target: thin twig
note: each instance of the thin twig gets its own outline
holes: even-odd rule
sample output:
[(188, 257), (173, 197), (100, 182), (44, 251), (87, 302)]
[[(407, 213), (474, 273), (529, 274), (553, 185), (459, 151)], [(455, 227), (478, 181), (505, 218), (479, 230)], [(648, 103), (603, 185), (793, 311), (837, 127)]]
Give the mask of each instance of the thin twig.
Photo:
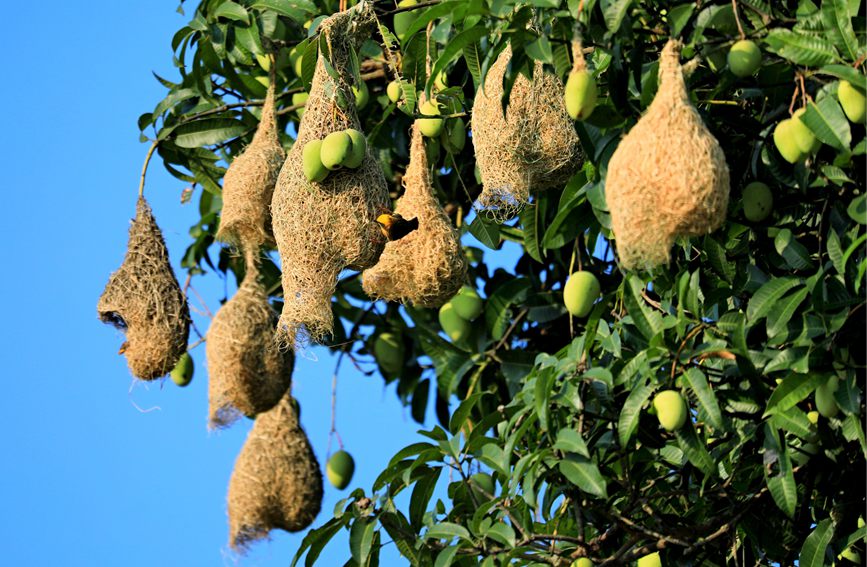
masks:
[(141, 173), (140, 182), (138, 190), (138, 194), (139, 198), (142, 198), (145, 184), (145, 179), (150, 160), (159, 143), (158, 141), (154, 141), (149, 148), (145, 158)]

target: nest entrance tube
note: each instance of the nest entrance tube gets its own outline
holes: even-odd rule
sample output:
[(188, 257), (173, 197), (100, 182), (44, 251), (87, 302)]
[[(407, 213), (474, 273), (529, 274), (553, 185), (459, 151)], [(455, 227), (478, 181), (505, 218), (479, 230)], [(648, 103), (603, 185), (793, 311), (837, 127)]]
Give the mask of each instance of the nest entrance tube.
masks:
[(659, 89), (647, 112), (623, 139), (609, 161), (605, 191), (620, 260), (625, 268), (651, 268), (669, 263), (670, 248), (677, 237), (705, 235), (719, 228), (725, 221), (730, 188), (729, 171), (722, 148), (703, 122), (698, 112), (690, 102), (679, 58), (681, 42), (670, 39), (661, 52), (659, 66)]
[(231, 163), (225, 174), (223, 184), (223, 205), (217, 239), (246, 248), (274, 244), (270, 213), (270, 205), (278, 175), (286, 156), (285, 152), (279, 141), (275, 107), (275, 85), (272, 77), (261, 112), (261, 121), (251, 142)]
[(209, 423), (211, 427), (224, 427), (230, 425), (242, 414), (251, 417), (271, 409), (277, 404), (290, 387), (294, 358), (293, 353), (281, 351), (274, 340), (274, 332), (277, 315), (270, 305), (266, 291), (259, 281), (256, 265), (248, 251), (247, 273), (241, 286), (232, 298), (218, 310), (208, 330), (206, 348), (209, 377)]
[(581, 166), (582, 156), (579, 139), (565, 107), (563, 83), (555, 76), (545, 72), (541, 63), (537, 62), (534, 67), (532, 80), (521, 74), (514, 82), (505, 116), (502, 109), (503, 79), (511, 58), (511, 49), (507, 47), (488, 71), (483, 88), (478, 91), (473, 105), (471, 129), (477, 163), (480, 171), (483, 188), (478, 203), (489, 215), (499, 219), (508, 219), (528, 202), (531, 192), (564, 185)]
[(281, 259), (284, 304), (277, 332), (279, 344), (291, 346), (309, 341), (320, 342), (332, 333), (333, 321), (331, 301), (340, 272), (345, 268), (363, 270), (376, 264), (386, 242), (375, 221), (381, 209), (388, 204), (388, 191), (384, 176), (369, 146), (358, 169), (340, 169), (333, 171), (321, 182), (308, 181), (303, 170), (303, 147), (310, 141), (323, 139), (332, 132), (361, 128), (353, 102), (350, 49), (357, 46), (369, 36), (376, 23), (371, 2), (361, 2), (352, 8), (329, 17), (319, 25), (329, 46), (331, 67), (336, 71), (336, 77), (330, 76), (320, 54), (296, 141), (289, 153), (278, 178), (272, 203), (272, 217), (275, 236)]
[(418, 218), (418, 229), (399, 239), (387, 243), (378, 263), (363, 273), (363, 288), (370, 297), (415, 304), (427, 308), (440, 307), (457, 293), (464, 282), (467, 271), (467, 264), (461, 246), (458, 232), (453, 226), (437, 200), (432, 184), (423, 138), (417, 125), (413, 125), (410, 162), (403, 180), (406, 189), (402, 198), (398, 202), (395, 212), (406, 219)]
[(309, 526), (320, 511), (323, 492), (322, 474), (308, 438), (300, 425), (291, 394), (287, 393), (276, 407), (258, 417), (235, 463), (228, 490), (229, 542), (234, 550), (243, 550), (254, 541), (268, 537), (271, 530), (280, 529), (291, 532), (301, 531)]
[(169, 373), (187, 348), (190, 320), (187, 302), (170, 265), (168, 253), (162, 234), (144, 197), (139, 196), (136, 207), (136, 216), (130, 228), (127, 252), (121, 267), (112, 274), (98, 302), (97, 310), (100, 319), (125, 331), (126, 341), (123, 352), (133, 376), (143, 380), (154, 380)]

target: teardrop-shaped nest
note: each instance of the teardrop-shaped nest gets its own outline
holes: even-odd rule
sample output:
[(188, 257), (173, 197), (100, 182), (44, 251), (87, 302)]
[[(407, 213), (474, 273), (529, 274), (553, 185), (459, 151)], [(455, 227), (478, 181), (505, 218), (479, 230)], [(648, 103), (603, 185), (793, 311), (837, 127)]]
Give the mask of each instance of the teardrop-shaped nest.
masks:
[(269, 86), (262, 110), (260, 123), (251, 143), (232, 161), (224, 176), (223, 187), (223, 205), (217, 239), (236, 245), (243, 244), (245, 248), (267, 244), (273, 247), (274, 243), (271, 223), (270, 206), (276, 181), (286, 156), (285, 152), (279, 141), (275, 107), (275, 88), (273, 83)]
[(294, 399), (288, 392), (276, 407), (258, 416), (236, 461), (230, 481), (228, 493), (229, 539), (231, 548), (242, 551), (253, 541), (267, 538), (271, 530), (280, 529), (290, 532), (297, 532), (305, 529), (313, 522), (320, 510), (323, 494), (322, 474), (308, 438), (299, 423)]
[(323, 182), (309, 182), (303, 172), (302, 150), (307, 141), (323, 139), (331, 132), (361, 128), (353, 102), (349, 48), (368, 38), (375, 24), (372, 3), (365, 2), (325, 19), (319, 28), (330, 46), (330, 63), (338, 78), (330, 76), (320, 55), (296, 141), (289, 153), (279, 176), (272, 204), (274, 232), (281, 259), (284, 305), (278, 328), (278, 340), (283, 345), (293, 346), (310, 342), (320, 342), (332, 333), (333, 321), (331, 302), (340, 272), (345, 268), (363, 270), (376, 264), (386, 242), (375, 221), (382, 207), (388, 205), (388, 189), (381, 169), (369, 147), (360, 168), (332, 171)]
[(399, 239), (387, 243), (378, 263), (363, 273), (363, 288), (370, 297), (415, 304), (427, 308), (440, 307), (455, 295), (466, 279), (467, 265), (460, 243), (460, 236), (441, 207), (432, 185), (423, 137), (415, 124), (412, 133), (409, 165), (403, 179), (405, 193), (398, 202), (395, 212), (408, 220), (418, 218), (418, 229)]
[(162, 234), (145, 199), (139, 196), (136, 208), (136, 216), (130, 228), (127, 252), (121, 267), (112, 274), (98, 302), (97, 310), (100, 320), (126, 331), (126, 340), (124, 353), (132, 375), (143, 380), (153, 380), (169, 373), (187, 348), (190, 320), (187, 302), (170, 265), (168, 253)]
[(274, 339), (274, 334), (277, 315), (269, 303), (266, 292), (258, 279), (256, 270), (248, 265), (248, 272), (243, 283), (235, 295), (218, 310), (207, 333), (206, 352), (209, 377), (209, 425), (215, 428), (228, 426), (242, 415), (251, 417), (269, 410), (278, 403), (290, 387), (294, 356), (292, 352), (280, 350)]
[(689, 99), (679, 58), (681, 43), (671, 39), (662, 50), (659, 65), (659, 89), (647, 112), (623, 139), (609, 161), (606, 183), (606, 198), (621, 264), (626, 268), (651, 268), (669, 263), (670, 250), (677, 237), (705, 235), (720, 227), (725, 221), (730, 189), (729, 171), (723, 151), (715, 137), (709, 131)]
[(472, 138), (483, 187), (478, 204), (495, 218), (504, 219), (513, 216), (529, 199), (531, 192), (564, 185), (582, 165), (582, 154), (579, 140), (565, 107), (563, 83), (556, 76), (544, 71), (542, 64), (536, 61), (532, 81), (523, 75), (518, 76), (513, 85), (505, 115), (502, 110), (503, 78), (511, 58), (511, 49), (507, 47), (488, 71), (483, 88), (477, 92), (472, 111)]

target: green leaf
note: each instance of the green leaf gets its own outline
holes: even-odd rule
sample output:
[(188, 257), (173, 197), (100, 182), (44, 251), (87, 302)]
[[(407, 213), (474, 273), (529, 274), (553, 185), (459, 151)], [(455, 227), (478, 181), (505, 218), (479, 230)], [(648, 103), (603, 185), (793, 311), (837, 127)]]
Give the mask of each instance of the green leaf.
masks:
[(749, 325), (753, 325), (768, 314), (778, 300), (790, 290), (802, 284), (801, 280), (791, 277), (783, 277), (773, 279), (765, 283), (752, 297), (749, 302), (747, 309), (747, 321)]
[(558, 433), (556, 442), (553, 446), (554, 449), (577, 454), (589, 458), (590, 454), (585, 442), (579, 433), (573, 429), (561, 429)]
[(469, 224), (469, 232), (481, 243), (487, 247), (496, 250), (500, 244), (500, 230), (497, 224), (486, 219), (482, 216), (478, 216)]
[(859, 58), (858, 43), (853, 27), (849, 10), (848, 0), (822, 0), (821, 7), (825, 31), (836, 46), (849, 60), (854, 62)]
[(770, 422), (776, 427), (789, 432), (803, 439), (811, 435), (810, 423), (805, 413), (796, 407), (793, 407), (784, 412), (777, 412), (771, 417)]
[(790, 229), (782, 229), (777, 234), (774, 240), (775, 247), (777, 251), (786, 261), (789, 266), (796, 270), (806, 270), (811, 268), (812, 264), (810, 260), (809, 253), (806, 248), (796, 240)]
[(698, 437), (692, 422), (688, 421), (684, 426), (674, 432), (679, 446), (683, 451), (690, 463), (707, 475), (712, 475), (716, 472), (717, 468), (716, 464), (704, 444)]
[(539, 239), (539, 204), (533, 204), (523, 208), (519, 214), (520, 223), (523, 231), (524, 245), (527, 254), (539, 263), (543, 262)]
[(432, 496), (441, 473), (443, 467), (432, 467), (422, 471), (414, 486), (410, 500), (409, 511), (409, 521), (413, 528), (417, 530), (421, 528), (424, 516), (427, 510), (428, 504)]
[(445, 397), (451, 396), (463, 377), (476, 363), (465, 353), (424, 327), (417, 327), (419, 340), (422, 350), (432, 359), (436, 371), (438, 386)]
[(805, 111), (800, 118), (805, 125), (824, 143), (829, 145), (838, 150), (845, 151), (849, 150), (852, 138), (850, 125), (837, 100), (831, 96), (826, 96), (817, 102), (813, 101), (808, 104)]
[(863, 225), (867, 224), (867, 194), (862, 194), (853, 199), (847, 209), (847, 213), (851, 219), (858, 223)]
[(537, 375), (535, 384), (534, 397), (536, 412), (539, 418), (541, 430), (548, 431), (549, 399), (552, 386), (556, 377), (554, 369), (548, 368)]
[(715, 429), (721, 431), (725, 429), (725, 425), (723, 421), (722, 414), (715, 395), (708, 382), (704, 374), (698, 368), (689, 368), (684, 376), (687, 385), (695, 394), (709, 424)]
[(458, 538), (469, 541), (472, 539), (469, 532), (464, 526), (449, 522), (441, 522), (430, 527), (425, 535), (425, 539), (443, 539), (450, 540), (454, 538)]
[(811, 67), (817, 67), (831, 63), (838, 58), (837, 53), (832, 43), (820, 36), (814, 35), (806, 35), (787, 29), (777, 28), (770, 31), (764, 40), (770, 51), (798, 65), (803, 65)]
[(227, 0), (218, 6), (213, 15), (218, 18), (222, 17), (233, 20), (248, 23), (249, 21), (249, 15), (246, 9), (242, 6), (230, 0)]
[(478, 401), (487, 392), (477, 392), (470, 395), (462, 401), (456, 410), (452, 414), (449, 425), (449, 429), (452, 434), (456, 434), (463, 426)]
[(847, 65), (833, 64), (831, 65), (827, 65), (818, 70), (818, 73), (827, 74), (841, 79), (846, 80), (863, 91), (867, 90), (867, 76), (858, 72), (854, 67)]
[(453, 563), (456, 556), (461, 547), (458, 546), (449, 546), (442, 550), (437, 556), (434, 567), (450, 567)]
[(286, 16), (299, 23), (303, 24), (307, 21), (308, 15), (316, 14), (318, 11), (315, 4), (310, 0), (256, 0), (251, 7), (253, 8), (271, 10), (281, 15)]
[[(777, 505), (789, 518), (793, 518), (797, 502), (797, 489), (786, 444), (781, 446), (778, 431), (769, 424), (765, 424), (764, 431), (764, 465), (763, 470), (766, 483), (774, 501)], [(778, 463), (778, 473), (772, 476), (769, 471), (774, 462)]]
[(637, 428), (639, 421), (641, 409), (643, 405), (649, 398), (653, 391), (653, 387), (647, 383), (633, 388), (622, 407), (618, 423), (618, 434), (621, 446), (625, 448)]
[(789, 322), (800, 305), (805, 300), (809, 293), (809, 289), (805, 287), (790, 294), (781, 300), (775, 303), (767, 318), (767, 334), (770, 339), (785, 331)]
[(770, 416), (780, 412), (784, 412), (793, 407), (815, 390), (816, 387), (826, 381), (827, 377), (817, 373), (803, 374), (793, 373), (788, 376), (776, 387), (769, 400), (766, 409), (764, 413), (764, 417)]
[(585, 492), (589, 494), (603, 498), (607, 498), (607, 483), (595, 463), (581, 456), (569, 456), (559, 462), (559, 470), (566, 478), (570, 482)]
[(531, 282), (526, 278), (519, 277), (501, 284), (494, 293), (490, 295), (485, 303), (485, 318), (492, 340), (498, 340), (502, 339), (511, 317), (511, 305), (525, 300), (529, 291), (532, 287)]
[(631, 0), (600, 0), (605, 23), (609, 31), (613, 34), (619, 30), (623, 20), (626, 15), (631, 4)]
[(516, 543), (516, 535), (514, 529), (509, 524), (501, 522), (497, 522), (486, 532), (485, 536), (511, 548), (515, 547)]
[(661, 315), (646, 305), (642, 296), (643, 287), (643, 283), (637, 276), (631, 275), (627, 279), (624, 300), (629, 314), (634, 324), (645, 338), (649, 341), (660, 332), (664, 329)]
[(377, 521), (366, 518), (358, 518), (352, 525), (350, 529), (349, 540), (349, 545), (352, 557), (358, 565), (366, 565), (368, 560), (376, 531)]
[(343, 520), (337, 518), (333, 518), (320, 527), (309, 531), (303, 539), (299, 548), (292, 560), (290, 567), (294, 567), (307, 550), (307, 556), (305, 560), (305, 566), (310, 567), (315, 563), (324, 548), (327, 544), (344, 526)]
[(449, 40), (437, 59), (429, 76), (427, 81), (426, 90), (428, 91), (432, 88), (435, 78), (455, 59), (462, 54), (464, 48), (477, 42), (488, 34), (488, 31), (482, 24), (461, 32)]
[[(249, 127), (237, 120), (226, 118), (206, 118), (185, 123), (174, 128), (170, 133), (176, 145), (183, 148), (195, 148), (222, 143), (229, 139), (239, 136), (247, 131)], [(163, 135), (164, 131), (159, 134)]]
[(827, 564), (826, 559), (826, 549), (833, 537), (834, 529), (831, 518), (827, 518), (818, 523), (814, 531), (807, 536), (802, 547), (799, 557), (799, 567), (822, 567)]

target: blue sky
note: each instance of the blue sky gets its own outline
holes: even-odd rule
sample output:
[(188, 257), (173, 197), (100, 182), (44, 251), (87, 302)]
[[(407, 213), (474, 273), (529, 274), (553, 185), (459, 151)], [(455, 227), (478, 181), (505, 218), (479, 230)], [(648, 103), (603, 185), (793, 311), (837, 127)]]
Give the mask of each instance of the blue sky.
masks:
[[(277, 532), (272, 542), (259, 544), (240, 561), (227, 552), (226, 488), (232, 467), (251, 422), (245, 421), (222, 433), (207, 432), (207, 389), (203, 346), (193, 351), (198, 370), (192, 385), (183, 390), (170, 383), (134, 384), (117, 349), (123, 339), (118, 332), (97, 322), (95, 305), (109, 275), (122, 262), (145, 146), (138, 141), (137, 116), (152, 109), (165, 93), (150, 71), (172, 77), (170, 37), (186, 20), (175, 12), (177, 0), (93, 3), (51, 1), (18, 3), (0, 42), (6, 56), (6, 135), (0, 138), (0, 183), (3, 199), (0, 235), (7, 246), (0, 283), (4, 307), (0, 332), (5, 388), (0, 404), (4, 435), (0, 475), (2, 562), (8, 565), (57, 566), (287, 565), (303, 536)], [(338, 427), (347, 448), (356, 456), (357, 472), (352, 486), (368, 487), (395, 451), (416, 439), (417, 426), (378, 377), (365, 377), (344, 363), (339, 381)], [(335, 359), (315, 348), (296, 364), (294, 391), (303, 408), (302, 421), (322, 462), (328, 439), (331, 380)], [(183, 185), (166, 174), (159, 161), (152, 162), (146, 192), (165, 235), (176, 271), (196, 214), (195, 206), (179, 204)], [(193, 281), (213, 311), (223, 296), (223, 282), (212, 274)], [(344, 542), (326, 549), (320, 565), (339, 565), (349, 556)], [(335, 503), (345, 495), (328, 486), (317, 525), (328, 519)], [(382, 564), (400, 565), (391, 549)]]

